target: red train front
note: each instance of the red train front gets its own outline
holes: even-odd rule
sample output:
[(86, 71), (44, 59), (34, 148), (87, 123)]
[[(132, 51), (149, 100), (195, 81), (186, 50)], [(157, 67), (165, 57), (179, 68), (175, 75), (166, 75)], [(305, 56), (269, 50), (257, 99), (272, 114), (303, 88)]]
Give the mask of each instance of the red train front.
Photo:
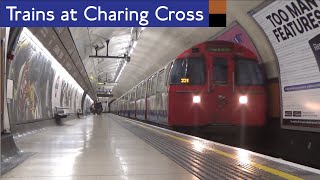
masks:
[(125, 116), (129, 113), (131, 117), (142, 120), (146, 120), (170, 126), (203, 126), (216, 124), (241, 126), (261, 126), (265, 124), (266, 118), (266, 94), (264, 82), (263, 73), (259, 65), (255, 54), (241, 45), (223, 41), (209, 41), (195, 46), (185, 51), (174, 60), (142, 82), (120, 98), (116, 100), (112, 111), (121, 115)]
[(261, 126), (265, 124), (266, 102), (266, 95), (263, 74), (253, 53), (247, 49), (239, 45), (233, 43), (220, 41), (213, 41), (200, 44), (186, 51), (177, 57), (173, 64), (170, 74), (169, 81), (169, 90), (168, 126), (197, 126), (215, 124), (236, 125), (257, 126)]

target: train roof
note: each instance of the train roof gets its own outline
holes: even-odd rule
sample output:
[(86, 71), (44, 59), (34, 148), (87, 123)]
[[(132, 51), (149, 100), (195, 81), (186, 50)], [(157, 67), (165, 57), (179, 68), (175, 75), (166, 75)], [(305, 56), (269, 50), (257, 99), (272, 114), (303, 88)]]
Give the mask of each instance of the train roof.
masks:
[(192, 54), (197, 54), (195, 53), (194, 53), (194, 49), (199, 49), (199, 53), (203, 53), (207, 51), (206, 49), (207, 47), (226, 48), (231, 48), (231, 49), (235, 55), (244, 56), (244, 55), (247, 56), (252, 59), (256, 59), (257, 57), (257, 55), (249, 49), (244, 46), (240, 44), (228, 41), (216, 40), (212, 40), (214, 41), (208, 41), (197, 44), (186, 50), (184, 52), (177, 56), (177, 58), (183, 58), (187, 56), (189, 57)]

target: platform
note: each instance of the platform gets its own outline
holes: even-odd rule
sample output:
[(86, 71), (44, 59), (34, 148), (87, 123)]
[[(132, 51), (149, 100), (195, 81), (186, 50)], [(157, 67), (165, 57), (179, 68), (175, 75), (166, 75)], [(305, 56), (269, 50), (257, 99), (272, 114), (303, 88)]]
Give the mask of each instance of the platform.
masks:
[(108, 179), (113, 180), (124, 179), (146, 180), (183, 179), (190, 180), (197, 179), (196, 177), (145, 142), (121, 126), (116, 121), (109, 118), (109, 116), (89, 116), (85, 119), (77, 119), (66, 122), (64, 126), (48, 127), (47, 130), (34, 134), (16, 138), (16, 144), (23, 152), (35, 152), (34, 155), (0, 178), (3, 180), (21, 180), (23, 179), (34, 180), (103, 180)]
[(28, 152), (36, 152), (33, 156), (2, 177), (2, 179), (19, 179), (23, 178), (36, 179), (95, 179), (150, 179), (154, 180), (159, 179), (298, 179), (320, 179), (320, 171), (318, 170), (244, 150), (186, 135), (125, 118), (109, 114), (100, 116), (90, 116), (85, 119), (68, 121), (64, 126), (49, 128), (45, 131), (35, 134), (17, 138), (16, 143), (21, 150)]

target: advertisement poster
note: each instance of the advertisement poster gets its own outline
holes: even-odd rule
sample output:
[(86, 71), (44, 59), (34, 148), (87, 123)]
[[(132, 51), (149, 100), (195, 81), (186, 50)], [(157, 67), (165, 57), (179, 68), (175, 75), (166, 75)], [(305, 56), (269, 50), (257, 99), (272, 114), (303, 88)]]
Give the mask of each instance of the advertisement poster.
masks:
[(212, 40), (220, 40), (237, 43), (238, 44), (240, 44), (249, 49), (257, 55), (259, 63), (260, 62), (262, 62), (260, 58), (256, 48), (251, 39), (244, 29), (236, 22), (233, 23), (233, 24), (228, 27), (228, 28), (211, 39)]
[(320, 132), (320, 42), (320, 1), (275, 1), (267, 5), (252, 15), (255, 20), (261, 27), (272, 44), (274, 51), (278, 59), (280, 70), (281, 89), (282, 97), (282, 128)]

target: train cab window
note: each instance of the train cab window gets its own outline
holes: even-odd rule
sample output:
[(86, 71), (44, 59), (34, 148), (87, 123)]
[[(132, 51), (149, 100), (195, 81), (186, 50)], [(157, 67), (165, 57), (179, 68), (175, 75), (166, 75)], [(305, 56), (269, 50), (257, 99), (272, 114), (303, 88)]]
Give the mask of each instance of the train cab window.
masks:
[(248, 59), (242, 58), (237, 58), (236, 61), (236, 84), (239, 85), (263, 85), (264, 83), (263, 73), (262, 72), (261, 67), (259, 67), (258, 62), (255, 60)]
[(200, 58), (191, 58), (187, 59), (178, 59), (174, 61), (171, 71), (170, 76), (170, 84), (175, 85), (180, 85), (184, 84), (189, 85), (199, 85), (204, 84), (205, 80), (205, 66), (204, 59)]
[(213, 61), (213, 83), (219, 85), (228, 84), (228, 62), (226, 58), (220, 57), (216, 57)]

